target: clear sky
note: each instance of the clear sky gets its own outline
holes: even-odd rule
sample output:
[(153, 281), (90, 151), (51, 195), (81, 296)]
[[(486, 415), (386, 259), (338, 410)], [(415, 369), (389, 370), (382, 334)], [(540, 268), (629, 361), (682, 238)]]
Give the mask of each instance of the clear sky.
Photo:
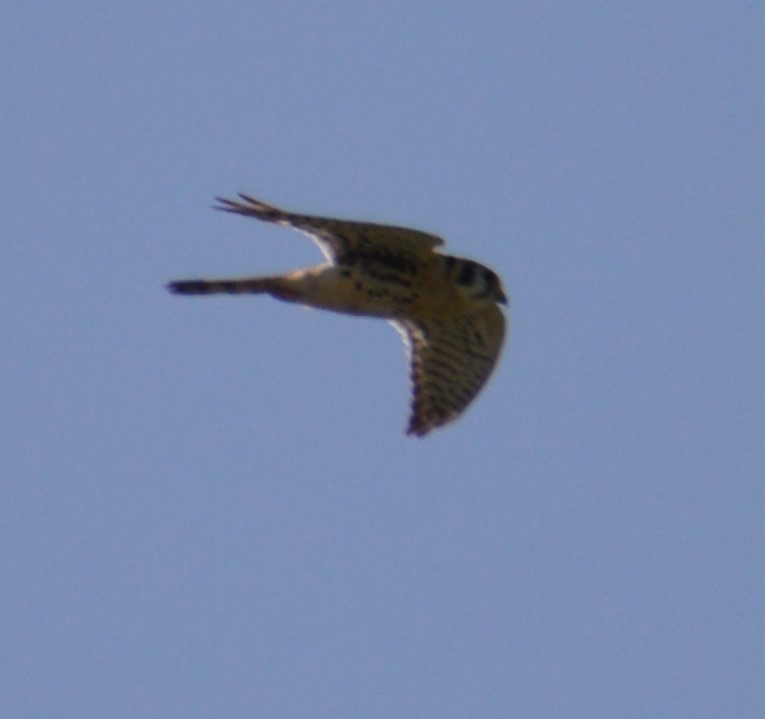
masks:
[[(528, 2), (308, 1), (70, 3), (6, 0), (0, 13), (0, 153), (3, 295), (0, 460), (0, 717), (18, 718), (550, 718), (761, 717), (765, 699), (765, 391), (765, 6), (756, 2)], [(180, 299), (162, 289), (170, 278), (271, 273), (321, 262), (315, 245), (298, 234), (210, 210), (214, 197), (240, 191), (304, 212), (408, 225), (443, 235), (448, 251), (484, 262), (500, 273), (512, 297), (510, 342), (492, 382), (461, 421), (421, 441), (403, 436), (409, 399), (406, 360), (398, 335), (384, 322), (305, 310), (263, 297)]]

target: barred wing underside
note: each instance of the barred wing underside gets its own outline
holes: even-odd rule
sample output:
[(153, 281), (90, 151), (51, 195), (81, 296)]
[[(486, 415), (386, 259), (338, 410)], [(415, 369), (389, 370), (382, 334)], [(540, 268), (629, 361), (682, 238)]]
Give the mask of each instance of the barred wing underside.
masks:
[(505, 336), (505, 317), (497, 306), (490, 306), (475, 312), (454, 317), (432, 318), (425, 320), (398, 320), (393, 323), (405, 336), (410, 354), (413, 389), (412, 413), (407, 433), (420, 436), (457, 418), (473, 400), (487, 381), (497, 363)]

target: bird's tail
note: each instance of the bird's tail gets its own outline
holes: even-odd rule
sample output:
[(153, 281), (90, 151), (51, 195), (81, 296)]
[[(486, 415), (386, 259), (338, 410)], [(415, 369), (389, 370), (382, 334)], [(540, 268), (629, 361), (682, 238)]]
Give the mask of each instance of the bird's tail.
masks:
[(175, 281), (167, 284), (167, 289), (174, 294), (187, 295), (230, 294), (247, 294), (272, 293), (279, 289), (277, 279), (279, 278), (262, 277), (258, 278), (251, 278), (208, 280), (200, 279)]

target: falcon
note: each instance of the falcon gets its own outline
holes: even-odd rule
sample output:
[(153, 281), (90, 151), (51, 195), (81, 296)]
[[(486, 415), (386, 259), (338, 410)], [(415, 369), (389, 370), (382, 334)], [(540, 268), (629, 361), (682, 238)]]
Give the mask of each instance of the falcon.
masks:
[(437, 252), (443, 241), (439, 236), (408, 228), (319, 217), (288, 212), (241, 193), (236, 200), (217, 198), (217, 209), (300, 230), (316, 241), (327, 261), (320, 265), (282, 275), (219, 279), (195, 279), (170, 282), (166, 288), (178, 295), (239, 294), (267, 294), (279, 300), (350, 315), (381, 318), (389, 321), (402, 333), (410, 356), (413, 396), (407, 434), (421, 437), (457, 418), (470, 404), (488, 380), (499, 358), (506, 332), (505, 316), (499, 306), (509, 302), (496, 273), (478, 262)]

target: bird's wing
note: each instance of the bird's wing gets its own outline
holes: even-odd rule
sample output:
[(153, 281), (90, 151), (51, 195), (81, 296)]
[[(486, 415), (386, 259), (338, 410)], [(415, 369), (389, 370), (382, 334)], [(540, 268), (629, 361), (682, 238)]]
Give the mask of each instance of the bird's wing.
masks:
[(215, 208), (228, 212), (254, 217), (261, 220), (295, 228), (309, 235), (318, 245), (328, 260), (338, 264), (352, 263), (358, 258), (368, 257), (385, 260), (385, 256), (399, 255), (404, 261), (408, 259), (415, 262), (444, 243), (440, 237), (416, 230), (407, 228), (318, 217), (292, 213), (267, 204), (240, 192), (238, 200), (215, 198), (220, 204)]
[(404, 335), (409, 349), (413, 390), (412, 411), (407, 433), (420, 436), (457, 418), (473, 400), (487, 381), (499, 358), (506, 331), (505, 317), (497, 305), (487, 305), (477, 310), (454, 317), (434, 318), (426, 320), (399, 320), (392, 322)]

